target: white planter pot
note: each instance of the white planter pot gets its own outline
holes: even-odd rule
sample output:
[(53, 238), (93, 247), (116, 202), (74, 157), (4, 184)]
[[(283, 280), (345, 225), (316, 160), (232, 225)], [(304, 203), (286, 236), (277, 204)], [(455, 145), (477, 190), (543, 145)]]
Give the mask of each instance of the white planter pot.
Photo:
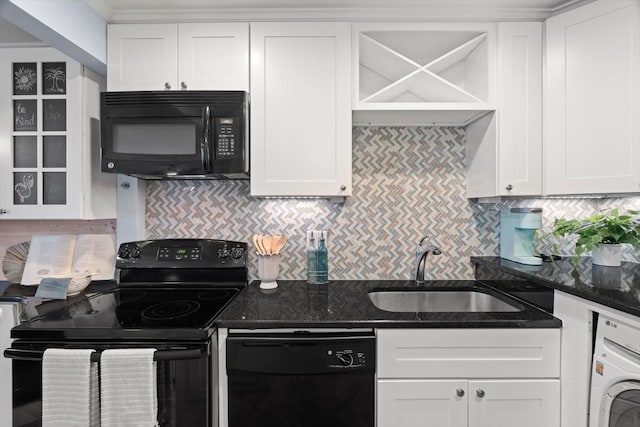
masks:
[(616, 267), (621, 265), (621, 244), (600, 244), (593, 248), (592, 255), (592, 263), (598, 265), (605, 266), (609, 266)]

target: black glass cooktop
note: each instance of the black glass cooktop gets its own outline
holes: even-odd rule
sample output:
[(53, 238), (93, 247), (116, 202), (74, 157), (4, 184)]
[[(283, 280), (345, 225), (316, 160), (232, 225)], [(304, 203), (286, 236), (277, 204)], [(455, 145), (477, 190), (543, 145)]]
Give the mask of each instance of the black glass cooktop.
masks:
[(185, 340), (207, 338), (212, 332), (212, 324), (215, 318), (239, 291), (238, 287), (228, 286), (207, 287), (203, 286), (156, 287), (156, 286), (119, 287), (107, 293), (91, 296), (14, 328), (11, 336), (15, 338), (26, 338), (51, 339), (55, 338), (104, 340), (129, 339), (149, 340), (154, 339), (172, 339)]

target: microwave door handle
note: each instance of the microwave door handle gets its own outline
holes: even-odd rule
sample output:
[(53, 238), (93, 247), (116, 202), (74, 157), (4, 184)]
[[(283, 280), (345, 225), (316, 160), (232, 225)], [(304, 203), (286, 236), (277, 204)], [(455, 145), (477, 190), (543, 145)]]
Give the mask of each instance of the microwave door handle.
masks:
[(201, 143), (201, 155), (203, 171), (207, 173), (211, 172), (210, 142), (210, 136), (211, 123), (212, 111), (211, 106), (208, 105), (203, 108), (202, 117), (203, 127), (204, 125), (203, 135)]

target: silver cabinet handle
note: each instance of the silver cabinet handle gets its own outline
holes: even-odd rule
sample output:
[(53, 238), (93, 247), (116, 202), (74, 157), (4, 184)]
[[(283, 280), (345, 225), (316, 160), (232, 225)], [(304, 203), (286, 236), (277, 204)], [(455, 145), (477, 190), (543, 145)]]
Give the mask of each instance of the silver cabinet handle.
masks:
[(171, 88), (171, 86), (169, 82), (165, 82), (164, 87), (165, 90), (170, 90)]
[(485, 395), (485, 391), (481, 389), (478, 389), (476, 392), (476, 393), (479, 398), (483, 398)]
[(513, 185), (511, 184), (509, 184), (505, 187), (507, 191), (511, 191), (513, 189)]
[(187, 89), (187, 86), (185, 82), (183, 80), (180, 85), (181, 85), (181, 89), (183, 90)]
[(459, 397), (463, 397), (465, 395), (465, 391), (462, 389), (458, 388), (456, 391), (456, 395)]
[(340, 188), (341, 191), (345, 191), (346, 189), (346, 185), (342, 185)]
[(0, 214), (6, 214), (9, 212), (5, 209), (0, 209)]

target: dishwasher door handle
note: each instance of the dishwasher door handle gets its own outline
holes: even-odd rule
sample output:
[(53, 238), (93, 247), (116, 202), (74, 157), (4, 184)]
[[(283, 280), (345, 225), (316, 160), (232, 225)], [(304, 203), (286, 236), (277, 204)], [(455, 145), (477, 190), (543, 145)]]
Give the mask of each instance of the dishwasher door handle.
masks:
[[(199, 349), (188, 349), (184, 350), (159, 350), (154, 353), (154, 361), (160, 361), (185, 360), (198, 359), (203, 356), (203, 352)], [(9, 359), (31, 361), (42, 361), (44, 351), (40, 350), (17, 349), (13, 348), (9, 348), (4, 351), (4, 357)], [(94, 351), (91, 355), (91, 362), (100, 362), (101, 351)]]

